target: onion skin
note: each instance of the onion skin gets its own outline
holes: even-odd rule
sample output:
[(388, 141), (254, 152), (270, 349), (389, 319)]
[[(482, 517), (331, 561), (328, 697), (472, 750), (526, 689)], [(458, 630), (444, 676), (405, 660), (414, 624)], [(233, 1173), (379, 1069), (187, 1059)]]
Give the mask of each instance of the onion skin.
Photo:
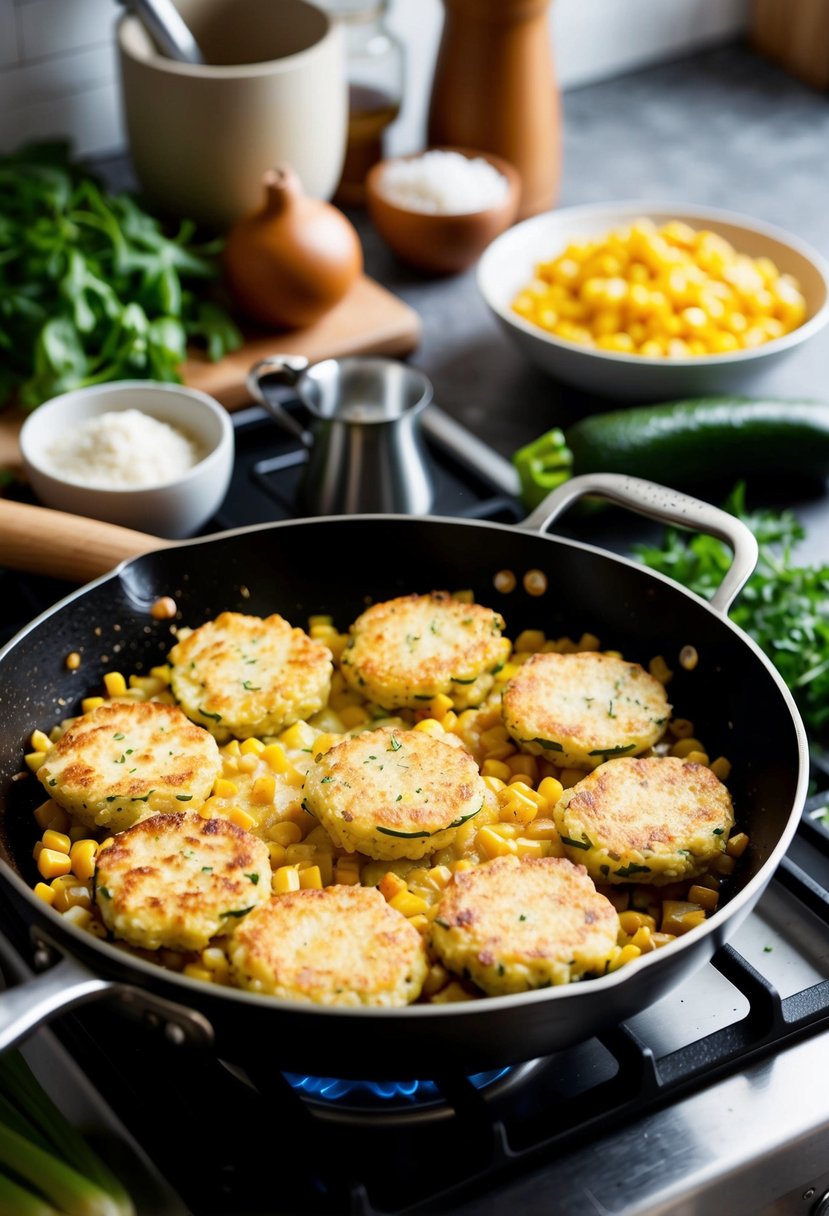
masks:
[(301, 328), (313, 324), (343, 298), (363, 269), (363, 253), (358, 234), (348, 219), (334, 206), (304, 194), (298, 176), (290, 166), (282, 164), (264, 174), (265, 201), (261, 208), (233, 224), (226, 238), (223, 259), (226, 282), (236, 304), (252, 320), (266, 327), (285, 329)]

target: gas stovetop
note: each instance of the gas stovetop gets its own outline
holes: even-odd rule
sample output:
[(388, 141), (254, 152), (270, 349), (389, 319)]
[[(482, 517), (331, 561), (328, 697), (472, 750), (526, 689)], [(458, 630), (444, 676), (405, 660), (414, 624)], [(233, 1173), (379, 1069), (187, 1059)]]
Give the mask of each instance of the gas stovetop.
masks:
[[(172, 1044), (156, 1026), (128, 1021), (110, 1008), (92, 1007), (63, 1017), (55, 1028), (63, 1042), (195, 1216), (254, 1216), (329, 1213), (368, 1216), (445, 1212), (483, 1216), (508, 1212), (569, 1216), (780, 1216), (829, 1213), (829, 1011), (829, 835), (820, 818), (829, 797), (817, 792), (809, 801), (792, 847), (758, 906), (710, 963), (643, 1014), (577, 1047), (499, 1073), (440, 1076), (374, 1084), (284, 1074), (266, 1068), (267, 1044), (240, 1044), (232, 1066), (196, 1048)], [(263, 412), (253, 408), (235, 416), (238, 463), (227, 501), (208, 531), (290, 517), (303, 454)], [(437, 513), (519, 522), (520, 506), (431, 441)], [(64, 593), (63, 584), (0, 573), (0, 641)], [(27, 955), (26, 929), (9, 914), (3, 922), (13, 942)], [(817, 791), (829, 787), (829, 763), (817, 753), (813, 771)]]

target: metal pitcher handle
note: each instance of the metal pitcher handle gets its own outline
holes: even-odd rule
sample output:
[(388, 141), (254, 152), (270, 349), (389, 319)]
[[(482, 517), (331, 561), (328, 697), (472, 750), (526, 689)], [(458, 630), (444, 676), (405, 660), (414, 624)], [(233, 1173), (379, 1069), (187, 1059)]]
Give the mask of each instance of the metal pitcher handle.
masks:
[(261, 379), (268, 376), (287, 386), (291, 387), (296, 384), (300, 376), (309, 366), (309, 360), (303, 356), (277, 354), (259, 360), (249, 370), (246, 376), (246, 387), (250, 397), (265, 409), (278, 422), (307, 448), (311, 447), (313, 440), (311, 432), (307, 429), (277, 401), (264, 394), (260, 383)]
[(710, 534), (723, 541), (733, 551), (732, 563), (710, 601), (711, 607), (725, 616), (755, 567), (758, 556), (758, 545), (755, 537), (743, 522), (721, 509), (690, 496), (646, 480), (619, 474), (583, 474), (570, 479), (547, 496), (520, 525), (524, 529), (543, 532), (575, 501), (587, 495), (596, 495), (664, 523), (668, 523)]

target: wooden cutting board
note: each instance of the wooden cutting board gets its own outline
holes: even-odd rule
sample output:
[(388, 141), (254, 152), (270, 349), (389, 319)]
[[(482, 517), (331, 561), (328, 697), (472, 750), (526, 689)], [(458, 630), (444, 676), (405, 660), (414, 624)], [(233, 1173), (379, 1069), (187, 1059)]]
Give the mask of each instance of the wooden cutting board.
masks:
[[(418, 345), (421, 330), (420, 317), (411, 307), (370, 278), (361, 276), (341, 302), (310, 327), (280, 333), (250, 332), (241, 348), (215, 363), (203, 358), (192, 358), (183, 366), (184, 383), (211, 394), (230, 411), (251, 403), (244, 386), (247, 371), (258, 360), (277, 353), (306, 356), (311, 363), (326, 358), (362, 354), (401, 356), (409, 353)], [(18, 469), (20, 462), (17, 438), (24, 417), (19, 411), (0, 411), (0, 468)]]
[(326, 358), (362, 354), (404, 355), (410, 352), (417, 346), (420, 336), (420, 318), (413, 309), (373, 280), (364, 276), (357, 280), (343, 300), (311, 327), (279, 333), (250, 332), (243, 347), (214, 364), (203, 358), (187, 361), (183, 371), (185, 383), (209, 393), (232, 411), (251, 402), (244, 386), (248, 369), (259, 359), (276, 354), (304, 355), (311, 363)]

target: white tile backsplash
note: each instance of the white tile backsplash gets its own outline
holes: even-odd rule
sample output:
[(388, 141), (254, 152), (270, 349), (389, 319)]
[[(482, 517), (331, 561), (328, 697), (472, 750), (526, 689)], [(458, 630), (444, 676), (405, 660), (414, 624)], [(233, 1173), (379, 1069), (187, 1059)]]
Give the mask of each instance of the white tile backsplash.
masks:
[[(116, 151), (124, 145), (113, 42), (113, 28), (121, 9), (116, 0), (0, 0), (0, 152), (11, 150), (27, 139), (60, 136), (70, 138), (78, 155)], [(733, 36), (746, 29), (750, 0), (553, 0), (550, 25), (558, 76), (563, 89), (611, 76)], [(422, 146), (427, 101), (443, 12), (441, 0), (391, 0), (390, 23), (402, 38), (407, 51), (408, 79), (404, 109), (391, 134), (390, 151), (411, 151)]]

